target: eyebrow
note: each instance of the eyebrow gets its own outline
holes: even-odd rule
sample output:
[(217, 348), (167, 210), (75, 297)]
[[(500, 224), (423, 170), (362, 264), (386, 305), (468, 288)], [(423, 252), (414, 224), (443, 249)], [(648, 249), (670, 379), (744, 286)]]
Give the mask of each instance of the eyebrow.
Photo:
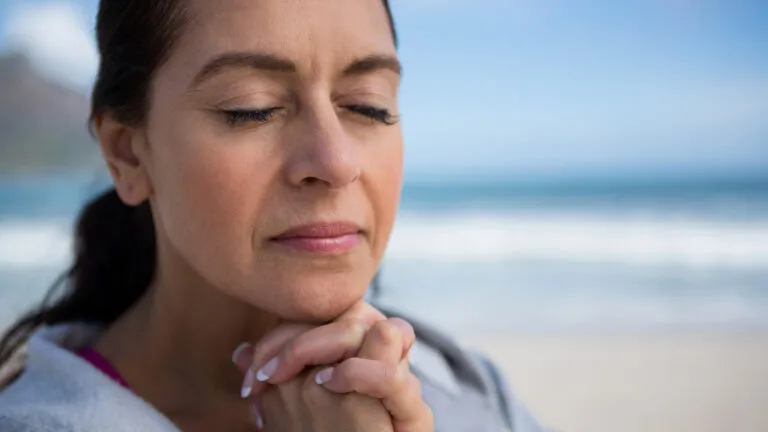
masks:
[(267, 71), (283, 73), (294, 73), (297, 69), (295, 63), (289, 60), (271, 54), (261, 53), (233, 52), (223, 54), (217, 57), (208, 62), (193, 79), (191, 87), (198, 86), (204, 81), (228, 68), (248, 68)]
[(389, 55), (372, 55), (355, 60), (344, 69), (343, 75), (359, 75), (377, 71), (380, 70), (388, 70), (400, 75), (402, 74), (402, 67), (400, 62), (396, 57)]
[[(194, 78), (190, 87), (196, 87), (204, 81), (228, 68), (246, 68), (287, 74), (296, 73), (297, 69), (296, 63), (288, 59), (266, 53), (242, 52), (232, 52), (220, 55), (207, 63)], [(402, 74), (402, 65), (396, 57), (389, 55), (370, 55), (353, 61), (343, 69), (343, 75), (347, 76), (354, 75), (361, 75), (381, 70), (388, 70), (400, 75)]]

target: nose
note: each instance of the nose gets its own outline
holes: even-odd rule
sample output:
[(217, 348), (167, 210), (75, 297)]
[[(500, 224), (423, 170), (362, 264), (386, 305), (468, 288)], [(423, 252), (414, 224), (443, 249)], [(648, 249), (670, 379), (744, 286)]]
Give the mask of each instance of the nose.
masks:
[(344, 129), (333, 107), (329, 107), (321, 112), (308, 113), (298, 126), (293, 145), (291, 147), (295, 149), (288, 161), (286, 169), (288, 181), (295, 186), (322, 184), (331, 189), (341, 189), (359, 179), (361, 168), (354, 142)]

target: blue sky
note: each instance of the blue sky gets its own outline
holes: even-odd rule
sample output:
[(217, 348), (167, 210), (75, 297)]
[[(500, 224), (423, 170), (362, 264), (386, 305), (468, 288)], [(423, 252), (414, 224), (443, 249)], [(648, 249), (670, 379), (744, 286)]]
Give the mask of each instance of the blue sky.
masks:
[[(407, 169), (411, 176), (467, 173), (474, 176), (499, 175), (514, 177), (702, 177), (768, 174), (768, 1), (716, 0), (392, 0), (401, 38), (401, 54), (405, 67), (402, 106), (407, 143)], [(87, 87), (95, 56), (87, 42), (96, 0), (51, 1), (5, 0), (0, 5), (0, 48), (21, 45), (29, 47), (44, 70), (82, 88)]]

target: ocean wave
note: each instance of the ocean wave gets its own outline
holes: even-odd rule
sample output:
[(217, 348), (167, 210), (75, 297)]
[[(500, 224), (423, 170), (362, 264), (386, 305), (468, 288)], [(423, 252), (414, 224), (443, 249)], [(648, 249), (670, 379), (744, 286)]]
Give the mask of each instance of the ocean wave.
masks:
[(518, 261), (522, 260), (642, 265), (658, 266), (662, 265), (708, 267), (768, 267), (768, 220), (728, 222), (703, 219), (636, 216), (604, 216), (593, 214), (455, 214), (437, 215), (412, 213), (404, 215), (399, 219), (388, 250), (388, 257), (395, 259), (419, 259), (441, 262), (484, 261)]
[(610, 330), (623, 329), (660, 329), (664, 328), (697, 329), (705, 328), (716, 329), (740, 328), (745, 329), (768, 329), (768, 318), (765, 313), (768, 300), (764, 297), (743, 297), (726, 293), (714, 296), (693, 295), (681, 300), (672, 296), (654, 295), (637, 296), (627, 295), (610, 297), (582, 294), (576, 298), (564, 296), (536, 299), (507, 296), (493, 300), (486, 298), (468, 304), (464, 296), (442, 297), (437, 301), (415, 303), (411, 298), (400, 298), (388, 300), (387, 305), (444, 328), (459, 331), (473, 330), (494, 331), (503, 330), (586, 329)]
[[(388, 259), (403, 260), (423, 260), (433, 262), (461, 262), (552, 261), (556, 262), (622, 264), (646, 266), (674, 266), (768, 268), (768, 220), (727, 222), (698, 219), (682, 219), (651, 217), (613, 217), (594, 215), (449, 213), (441, 215), (412, 213), (405, 213), (398, 219), (388, 251)], [(44, 267), (61, 267), (70, 259), (72, 242), (70, 221), (56, 220), (27, 221), (0, 219), (0, 265), (21, 268)]]

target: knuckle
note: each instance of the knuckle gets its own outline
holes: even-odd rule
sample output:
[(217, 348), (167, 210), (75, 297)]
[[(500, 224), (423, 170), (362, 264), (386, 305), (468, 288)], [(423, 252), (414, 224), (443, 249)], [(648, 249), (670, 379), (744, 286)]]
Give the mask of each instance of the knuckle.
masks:
[(373, 323), (377, 321), (384, 320), (386, 319), (385, 315), (380, 311), (365, 301), (361, 301), (349, 310), (347, 314), (345, 314), (345, 317), (352, 318), (356, 318), (360, 319), (365, 322)]
[(386, 320), (386, 316), (380, 311), (371, 305), (366, 303), (364, 308), (363, 317), (371, 322), (375, 322), (379, 321)]
[(343, 331), (346, 336), (349, 340), (356, 340), (361, 339), (365, 335), (368, 330), (368, 328), (364, 321), (357, 319), (351, 319), (343, 321)]
[(373, 327), (370, 331), (371, 335), (386, 345), (391, 345), (400, 344), (402, 337), (400, 332), (396, 325), (387, 320), (379, 322), (373, 326)]
[(299, 338), (288, 343), (285, 347), (281, 355), (282, 363), (287, 364), (303, 364), (305, 356), (305, 353), (302, 347), (301, 341)]

